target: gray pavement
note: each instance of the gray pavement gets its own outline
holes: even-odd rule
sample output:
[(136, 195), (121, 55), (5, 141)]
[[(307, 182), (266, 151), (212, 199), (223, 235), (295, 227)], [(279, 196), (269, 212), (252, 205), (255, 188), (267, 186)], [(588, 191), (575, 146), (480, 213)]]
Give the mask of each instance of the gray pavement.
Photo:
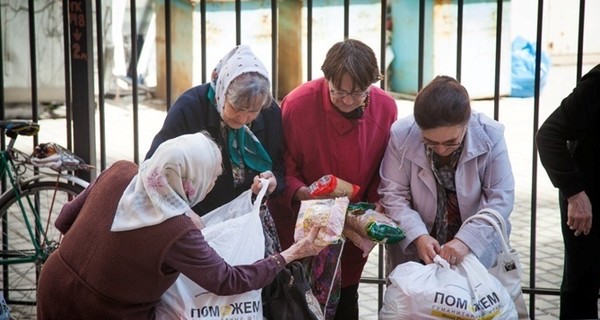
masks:
[[(542, 167), (538, 163), (537, 172), (533, 171), (534, 98), (502, 98), (499, 103), (499, 120), (506, 125), (506, 137), (516, 182), (516, 201), (511, 220), (513, 227), (510, 243), (521, 253), (521, 262), (525, 273), (523, 279), (523, 286), (550, 289), (559, 289), (562, 275), (563, 249), (557, 201), (557, 191), (550, 183)], [(117, 101), (107, 99), (106, 112), (106, 138), (108, 163), (123, 159), (134, 160), (133, 141), (133, 113), (130, 99), (122, 98)], [(574, 65), (553, 66), (549, 74), (548, 81), (541, 94), (539, 106), (539, 122), (541, 123), (547, 116), (573, 88), (576, 75)], [(141, 98), (138, 112), (139, 128), (139, 157), (143, 158), (153, 136), (159, 130), (165, 115), (163, 101)], [(359, 289), (360, 299), (360, 318), (366, 320), (377, 320), (378, 294), (376, 284), (361, 284)], [(65, 119), (41, 119), (40, 142), (54, 141), (65, 144)], [(551, 295), (537, 295), (535, 299), (535, 319), (558, 319), (558, 297)], [(530, 280), (530, 251), (532, 199), (535, 199), (537, 213), (535, 234), (537, 238), (535, 279)], [(379, 254), (377, 247), (371, 254), (364, 272), (365, 277), (377, 277), (377, 263)], [(493, 117), (493, 101), (489, 100), (473, 101), (473, 108)], [(412, 109), (412, 102), (407, 100), (398, 100), (399, 117), (409, 114)], [(537, 175), (537, 192), (532, 196), (532, 180)], [(26, 139), (20, 139), (25, 151), (32, 143)], [(584, 73), (593, 66), (587, 64), (584, 68)], [(529, 296), (525, 295), (529, 305)]]

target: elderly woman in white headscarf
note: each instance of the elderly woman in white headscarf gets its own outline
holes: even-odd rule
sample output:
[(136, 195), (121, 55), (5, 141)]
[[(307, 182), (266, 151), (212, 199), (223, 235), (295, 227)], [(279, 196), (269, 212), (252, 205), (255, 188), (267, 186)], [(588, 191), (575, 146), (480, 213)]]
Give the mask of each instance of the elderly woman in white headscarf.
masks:
[(229, 202), (251, 187), (256, 194), (259, 189), (259, 178), (266, 178), (270, 181), (269, 192), (274, 197), (284, 190), (284, 177), (282, 129), (280, 108), (272, 96), (268, 72), (263, 64), (254, 54), (248, 45), (238, 45), (222, 58), (213, 71), (211, 82), (190, 88), (177, 99), (168, 112), (162, 128), (155, 136), (145, 158), (149, 158), (160, 144), (179, 135), (207, 131), (221, 149), (224, 172), (217, 180), (213, 189), (193, 210), (199, 215), (203, 215), (224, 204)]
[(204, 133), (182, 135), (165, 142), (158, 148), (153, 156), (138, 167), (134, 162), (119, 161), (101, 173), (89, 187), (71, 202), (64, 206), (55, 224), (64, 235), (60, 247), (50, 255), (42, 270), (38, 288), (37, 313), (38, 319), (155, 319), (154, 311), (163, 294), (182, 273), (208, 291), (221, 295), (237, 294), (261, 288), (269, 284), (275, 276), (288, 262), (318, 253), (322, 248), (314, 245), (313, 240), (319, 230), (314, 229), (309, 236), (290, 248), (249, 265), (230, 266), (210, 247), (190, 217), (197, 217), (190, 209), (209, 193), (221, 171), (221, 154), (217, 145)]

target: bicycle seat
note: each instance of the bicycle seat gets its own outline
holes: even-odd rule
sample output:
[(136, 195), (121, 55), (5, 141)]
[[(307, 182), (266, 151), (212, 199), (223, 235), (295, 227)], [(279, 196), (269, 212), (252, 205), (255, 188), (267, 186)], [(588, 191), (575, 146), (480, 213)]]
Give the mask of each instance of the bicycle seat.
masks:
[(31, 136), (36, 135), (39, 131), (39, 124), (30, 120), (7, 120), (5, 121), (0, 121), (0, 128), (4, 130), (6, 135), (11, 138), (15, 138), (18, 135)]

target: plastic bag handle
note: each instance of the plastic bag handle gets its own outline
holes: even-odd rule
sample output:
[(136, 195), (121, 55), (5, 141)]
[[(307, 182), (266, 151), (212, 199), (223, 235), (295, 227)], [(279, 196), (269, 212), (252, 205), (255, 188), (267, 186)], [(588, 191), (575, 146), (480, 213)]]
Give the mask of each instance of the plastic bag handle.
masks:
[[(505, 252), (509, 252), (511, 250), (507, 233), (507, 230), (504, 219), (501, 214), (496, 211), (492, 209), (481, 209), (474, 215), (467, 218), (463, 223), (463, 225), (470, 221), (477, 219), (481, 219), (486, 221), (495, 229), (498, 234), (500, 234), (503, 241), (501, 241), (504, 248)], [(487, 214), (493, 215), (496, 219), (492, 218)]]
[(262, 178), (260, 178), (261, 186), (261, 188), (257, 196), (253, 205), (253, 211), (258, 212), (262, 203), (262, 201), (268, 189), (269, 185), (268, 179)]

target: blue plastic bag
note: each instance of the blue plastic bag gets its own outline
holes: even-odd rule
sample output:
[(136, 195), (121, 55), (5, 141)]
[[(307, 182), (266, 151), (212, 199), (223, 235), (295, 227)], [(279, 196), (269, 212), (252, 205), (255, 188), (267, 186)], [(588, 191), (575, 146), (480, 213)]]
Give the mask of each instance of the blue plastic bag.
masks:
[[(536, 53), (535, 43), (517, 35), (512, 44), (511, 87), (511, 96), (516, 97), (532, 97), (534, 94)], [(540, 91), (545, 86), (550, 68), (551, 62), (550, 56), (546, 52), (542, 50), (540, 68)]]
[(11, 319), (10, 314), (10, 309), (7, 304), (4, 298), (3, 292), (1, 290), (0, 292), (0, 320), (9, 320)]

